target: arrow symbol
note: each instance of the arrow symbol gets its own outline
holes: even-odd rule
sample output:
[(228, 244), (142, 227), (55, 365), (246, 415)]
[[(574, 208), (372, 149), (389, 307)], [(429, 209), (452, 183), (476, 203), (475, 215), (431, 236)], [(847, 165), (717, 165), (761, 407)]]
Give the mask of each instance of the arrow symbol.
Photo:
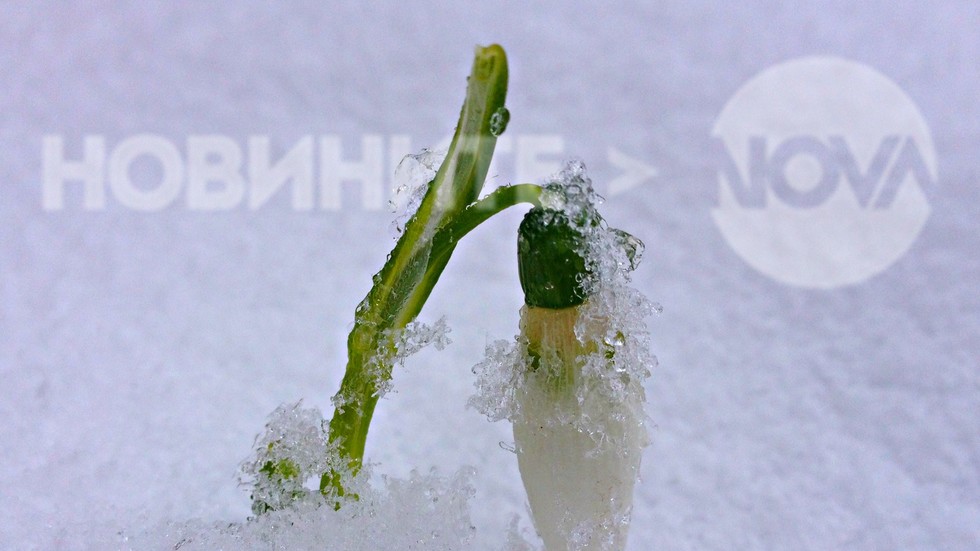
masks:
[(660, 174), (657, 169), (629, 156), (610, 146), (607, 150), (607, 159), (615, 167), (623, 171), (623, 173), (609, 182), (609, 192), (610, 196), (618, 195), (634, 188), (649, 179)]

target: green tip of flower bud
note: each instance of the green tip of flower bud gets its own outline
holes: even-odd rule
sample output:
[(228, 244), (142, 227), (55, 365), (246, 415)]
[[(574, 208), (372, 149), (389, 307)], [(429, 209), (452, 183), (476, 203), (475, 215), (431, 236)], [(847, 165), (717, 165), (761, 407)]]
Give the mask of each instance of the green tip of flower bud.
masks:
[(525, 296), (525, 303), (529, 306), (556, 309), (568, 308), (582, 304), (587, 299), (590, 276), (583, 254), (586, 246), (583, 228), (571, 222), (564, 212), (537, 207), (526, 214), (518, 230), (518, 257), (519, 277)]

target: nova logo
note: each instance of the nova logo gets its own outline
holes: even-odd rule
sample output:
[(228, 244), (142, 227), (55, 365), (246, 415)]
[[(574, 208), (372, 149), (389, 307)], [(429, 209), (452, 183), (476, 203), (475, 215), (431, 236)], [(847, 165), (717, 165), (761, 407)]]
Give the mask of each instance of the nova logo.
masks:
[[(812, 136), (793, 136), (773, 148), (769, 148), (765, 136), (751, 136), (749, 143), (748, 181), (743, 179), (734, 160), (726, 153), (723, 167), (724, 175), (739, 205), (744, 208), (766, 208), (768, 201), (767, 189), (782, 203), (799, 208), (813, 208), (824, 204), (836, 191), (842, 179), (850, 186), (850, 190), (861, 207), (879, 209), (891, 207), (903, 182), (908, 176), (932, 188), (932, 177), (916, 144), (911, 138), (894, 135), (885, 137), (864, 171), (860, 166), (842, 135), (829, 136), (826, 143)], [(812, 183), (800, 185), (800, 180), (808, 177), (797, 172), (792, 180), (788, 175), (788, 169), (798, 162), (810, 162), (818, 172)]]
[(720, 145), (718, 158), (719, 200), (712, 217), (728, 242), (747, 263), (766, 275), (789, 285), (825, 289), (858, 283), (886, 269), (907, 251), (928, 219), (930, 208), (924, 190), (932, 190), (936, 181), (936, 156), (927, 125), (913, 102), (890, 80), (867, 66), (836, 58), (815, 57), (795, 60), (772, 67), (745, 83), (722, 109), (712, 133)]

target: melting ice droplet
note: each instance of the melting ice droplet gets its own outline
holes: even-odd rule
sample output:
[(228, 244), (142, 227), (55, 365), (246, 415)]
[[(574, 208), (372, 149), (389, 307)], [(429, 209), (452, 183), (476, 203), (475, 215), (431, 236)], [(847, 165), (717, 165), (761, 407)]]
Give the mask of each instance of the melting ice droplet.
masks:
[(490, 132), (495, 136), (500, 136), (506, 129), (510, 116), (509, 110), (505, 107), (501, 107), (491, 115), (490, 124)]

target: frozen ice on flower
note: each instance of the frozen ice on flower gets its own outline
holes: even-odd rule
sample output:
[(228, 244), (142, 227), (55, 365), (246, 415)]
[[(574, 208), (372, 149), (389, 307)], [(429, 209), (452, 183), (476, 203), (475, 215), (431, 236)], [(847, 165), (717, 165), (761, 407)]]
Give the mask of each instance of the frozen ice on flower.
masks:
[[(574, 400), (567, 405), (575, 411), (562, 411), (560, 403), (552, 418), (556, 424), (572, 418), (579, 428), (594, 436), (603, 446), (620, 444), (611, 435), (601, 434), (598, 426), (590, 426), (591, 420), (608, 415), (609, 407), (625, 409), (615, 415), (645, 420), (642, 410), (643, 384), (657, 360), (650, 351), (650, 338), (645, 319), (661, 309), (630, 284), (630, 274), (641, 258), (643, 246), (639, 240), (623, 232), (609, 228), (596, 213), (596, 206), (602, 199), (595, 191), (582, 161), (571, 161), (545, 187), (541, 202), (550, 209), (563, 211), (570, 220), (599, 219), (597, 224), (586, 223), (581, 226), (586, 236), (581, 253), (592, 276), (587, 280), (589, 299), (579, 307), (574, 329), (577, 339), (584, 344), (590, 342), (594, 351), (582, 359), (582, 384), (577, 386)], [(476, 376), (476, 391), (467, 404), (484, 414), (492, 421), (506, 419), (515, 422), (523, 419), (519, 396), (525, 389), (526, 382), (536, 377), (528, 368), (530, 363), (522, 335), (510, 340), (498, 340), (487, 346), (484, 359), (472, 369)], [(631, 396), (639, 396), (640, 400), (626, 399)], [(598, 326), (606, 329), (596, 334)]]
[(477, 393), (468, 403), (492, 420), (508, 419), (513, 425), (518, 464), (527, 493), (535, 526), (549, 550), (565, 551), (617, 551), (624, 548), (631, 514), (633, 487), (638, 476), (641, 452), (648, 442), (644, 385), (656, 360), (651, 353), (646, 318), (658, 308), (630, 284), (630, 274), (642, 256), (642, 243), (628, 234), (608, 227), (596, 210), (599, 200), (581, 162), (572, 162), (545, 187), (541, 203), (563, 222), (573, 224), (582, 235), (580, 254), (586, 266), (580, 284), (588, 298), (582, 304), (562, 309), (522, 307), (520, 333), (512, 341), (497, 341), (487, 347), (485, 359), (475, 367)]

